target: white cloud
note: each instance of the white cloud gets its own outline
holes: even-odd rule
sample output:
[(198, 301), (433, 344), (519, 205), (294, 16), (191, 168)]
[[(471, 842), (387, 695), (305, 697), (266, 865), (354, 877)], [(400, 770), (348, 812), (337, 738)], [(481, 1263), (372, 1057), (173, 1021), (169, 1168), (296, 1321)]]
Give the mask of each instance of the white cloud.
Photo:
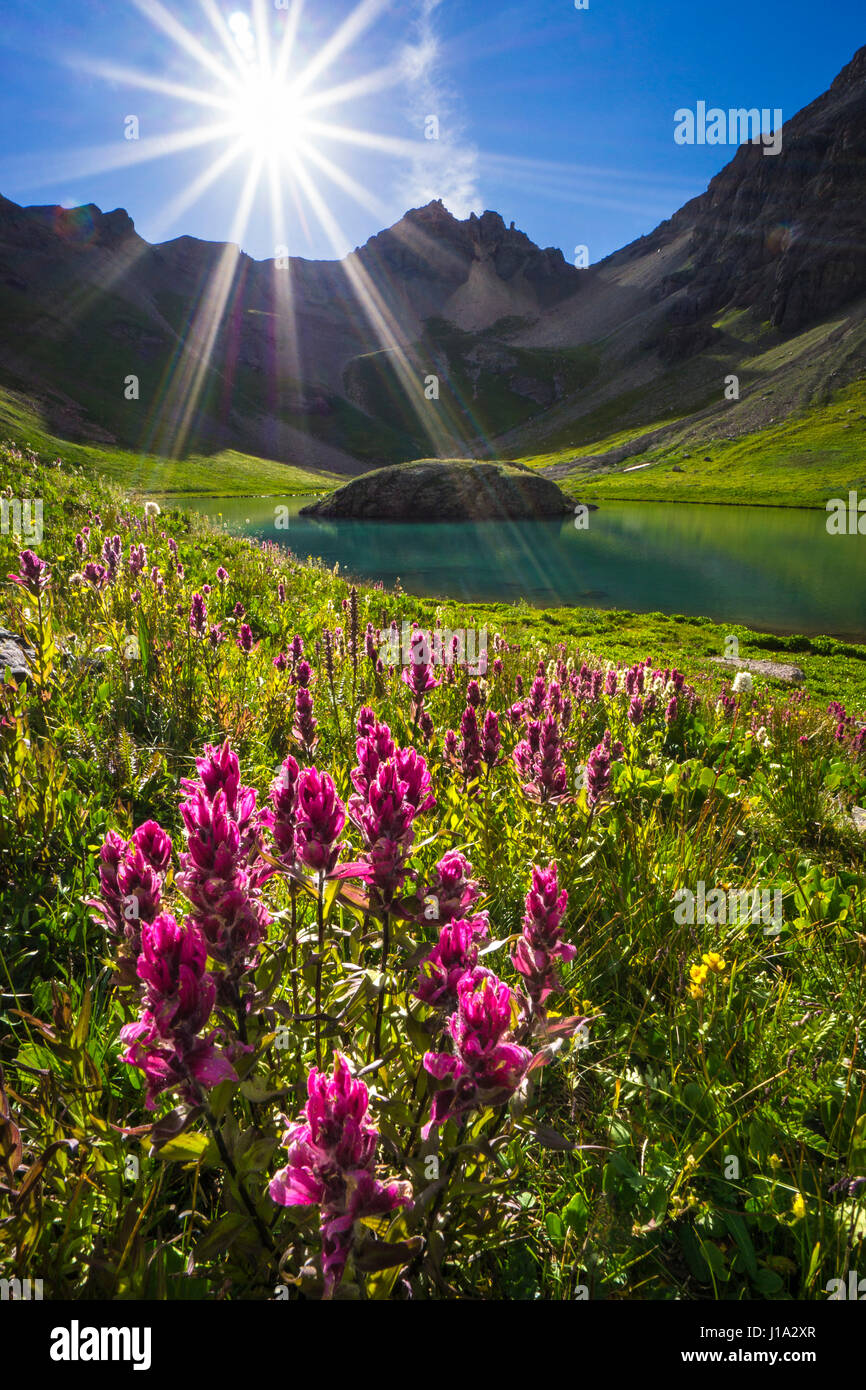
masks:
[[(464, 218), (471, 212), (481, 213), (483, 206), (478, 187), (478, 150), (464, 139), (459, 112), (459, 98), (442, 73), (441, 50), (435, 20), (442, 0), (419, 0), (412, 26), (412, 36), (401, 52), (400, 59), (408, 99), (407, 112), (418, 141), (418, 153), (412, 160), (407, 180), (401, 182), (400, 196), (404, 206), (421, 206), (440, 197), (455, 217)], [(425, 139), (425, 124), (431, 116), (438, 120), (438, 139)]]

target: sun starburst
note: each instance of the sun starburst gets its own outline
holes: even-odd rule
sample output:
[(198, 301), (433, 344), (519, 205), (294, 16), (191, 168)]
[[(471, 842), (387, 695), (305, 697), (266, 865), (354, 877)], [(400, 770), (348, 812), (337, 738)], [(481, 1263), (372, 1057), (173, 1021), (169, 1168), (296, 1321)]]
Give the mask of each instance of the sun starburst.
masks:
[[(362, 129), (356, 120), (341, 124), (333, 112), (406, 80), (401, 62), (329, 83), (330, 72), (390, 5), (390, 0), (361, 0), (316, 52), (302, 60), (297, 52), (303, 0), (289, 0), (278, 10), (264, 0), (249, 0), (250, 10), (223, 11), (217, 0), (197, 0), (206, 25), (196, 34), (159, 0), (133, 0), (140, 13), (167, 38), (193, 76), (180, 81), (128, 67), (90, 62), (90, 69), (114, 83), (159, 93), (177, 110), (186, 106), (203, 114), (170, 135), (139, 140), (120, 157), (101, 150), (84, 155), (88, 170), (158, 159), (199, 148), (214, 150), (198, 174), (156, 217), (157, 233), (163, 234), (214, 185), (231, 177), (240, 179), (231, 232), (231, 243), (242, 244), (262, 188), (269, 204), (275, 264), (285, 269), (290, 208), (306, 231), (309, 213), (323, 230), (337, 258), (345, 254), (346, 240), (325, 189), (330, 186), (384, 220), (388, 210), (376, 193), (326, 152), (327, 147), (362, 150), (403, 160), (417, 155), (417, 144)], [(182, 450), (196, 423), (197, 411), (228, 306), (237, 269), (237, 246), (229, 246), (219, 258), (186, 332), (182, 349), (154, 411), (152, 435), (173, 451)], [(391, 351), (416, 412), (430, 423), (418, 370), (399, 328), (365, 269), (350, 260), (347, 274), (359, 316), (383, 348)], [(291, 273), (274, 278), (274, 296), (280, 320), (281, 375), (302, 376)]]

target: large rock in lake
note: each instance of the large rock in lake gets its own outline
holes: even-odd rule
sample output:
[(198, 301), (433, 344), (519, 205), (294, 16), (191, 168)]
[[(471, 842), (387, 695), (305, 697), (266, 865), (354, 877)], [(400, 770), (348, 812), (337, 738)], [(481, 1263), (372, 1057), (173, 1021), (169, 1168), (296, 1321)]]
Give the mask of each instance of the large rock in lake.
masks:
[(332, 519), (369, 519), (401, 521), (466, 521), (524, 519), (556, 519), (574, 511), (575, 503), (553, 482), (522, 464), (506, 462), (424, 459), (377, 469), (354, 479), (327, 496), (303, 508), (301, 515)]

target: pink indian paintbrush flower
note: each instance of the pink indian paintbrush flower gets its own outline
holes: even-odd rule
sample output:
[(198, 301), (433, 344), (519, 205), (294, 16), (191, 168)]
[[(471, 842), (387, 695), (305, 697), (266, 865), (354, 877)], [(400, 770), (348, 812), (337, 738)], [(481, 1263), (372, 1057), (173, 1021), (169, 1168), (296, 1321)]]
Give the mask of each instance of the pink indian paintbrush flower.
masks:
[(471, 782), (477, 779), (480, 773), (482, 758), (482, 745), (475, 710), (471, 705), (467, 705), (461, 718), (460, 760), (465, 780)]
[(190, 629), (199, 637), (204, 637), (207, 632), (207, 606), (204, 597), (201, 593), (195, 593), (192, 597), (189, 618)]
[(457, 733), (450, 729), (446, 731), (443, 741), (443, 756), (446, 762), (454, 764), (459, 761), (459, 747)]
[(217, 978), (221, 1002), (238, 1008), (246, 974), (256, 963), (259, 945), (266, 935), (270, 918), (261, 900), (261, 888), (273, 871), (262, 856), (262, 837), (268, 819), (256, 814), (256, 790), (241, 785), (239, 760), (226, 742), (219, 748), (207, 745), (204, 756), (196, 759), (198, 779), (183, 779), (181, 784), (188, 797), (179, 807), (186, 831), (187, 849), (180, 857), (181, 869), (176, 884), (193, 907), (193, 915), (213, 959), (225, 967)]
[(457, 987), (464, 975), (477, 964), (479, 942), (488, 935), (489, 924), (485, 913), (472, 918), (458, 918), (442, 926), (436, 947), (421, 961), (415, 989), (415, 996), (426, 1004), (444, 1011), (453, 1011), (458, 1002)]
[(297, 787), (300, 771), (297, 761), (290, 754), (285, 760), (272, 786), (270, 795), (273, 808), (273, 815), (270, 827), (274, 841), (280, 856), (289, 868), (295, 866), (295, 839), (297, 796)]
[(411, 1189), (407, 1183), (381, 1183), (374, 1176), (378, 1132), (368, 1119), (368, 1090), (353, 1074), (345, 1058), (336, 1052), (332, 1077), (313, 1067), (307, 1081), (308, 1098), (303, 1118), (287, 1126), (282, 1142), (288, 1153), (288, 1164), (272, 1178), (269, 1189), (273, 1201), (282, 1206), (315, 1206), (319, 1208), (325, 1297), (329, 1298), (341, 1279), (354, 1243), (356, 1222), (375, 1215), (386, 1215), (402, 1207), (411, 1207)]
[(213, 1009), (217, 989), (213, 978), (206, 970), (207, 949), (203, 935), (193, 921), (181, 926), (172, 916), (164, 913), (142, 927), (142, 948), (136, 971), (144, 986), (144, 1012), (138, 1021), (121, 1028), (120, 1039), (128, 1045), (121, 1060), (143, 1071), (147, 1082), (146, 1109), (154, 1110), (157, 1097), (165, 1090), (176, 1089), (189, 1103), (198, 1103), (201, 1089), (209, 1089), (225, 1079), (237, 1080), (233, 1067), (216, 1046), (217, 1030), (202, 1035)]
[(531, 1052), (511, 1040), (512, 1022), (518, 1006), (516, 997), (506, 984), (489, 971), (477, 966), (464, 974), (457, 985), (458, 1005), (447, 1026), (454, 1046), (453, 1054), (427, 1052), (423, 1060), (424, 1069), (436, 1079), (451, 1083), (433, 1095), (430, 1120), (421, 1131), (425, 1140), (432, 1129), (452, 1118), (460, 1119), (480, 1105), (503, 1105), (520, 1086), (531, 1060)]
[(481, 734), (482, 758), (487, 767), (491, 769), (501, 761), (501, 735), (498, 716), (493, 710), (488, 710), (485, 715)]
[(146, 862), (159, 874), (164, 876), (171, 861), (172, 841), (168, 834), (153, 820), (149, 820), (133, 831), (132, 844), (140, 850)]
[(364, 724), (365, 733), (361, 734), (361, 718), (359, 714), (358, 727), (360, 736), (356, 744), (358, 764), (351, 774), (351, 779), (356, 791), (349, 804), (353, 807), (358, 797), (362, 804), (369, 788), (376, 776), (381, 764), (392, 758), (397, 750), (388, 725), (376, 722), (374, 716), (371, 724), (365, 717)]
[(430, 644), (429, 635), (421, 631), (417, 631), (412, 634), (410, 641), (410, 664), (401, 671), (401, 679), (409, 688), (413, 694), (416, 713), (420, 711), (425, 695), (440, 685), (440, 681), (435, 678), (430, 661)]
[(346, 811), (336, 792), (333, 780), (328, 773), (309, 768), (300, 772), (297, 784), (296, 823), (295, 849), (298, 859), (314, 871), (329, 874), (334, 869), (343, 846), (339, 838), (346, 821)]
[(352, 820), (361, 833), (365, 846), (361, 876), (374, 890), (373, 899), (375, 907), (386, 910), (391, 907), (394, 896), (404, 883), (406, 876), (406, 862), (414, 838), (413, 823), (417, 811), (407, 796), (408, 784), (401, 779), (396, 760), (392, 758), (381, 764), (364, 797), (357, 793), (350, 801)]
[(599, 744), (593, 749), (588, 758), (586, 772), (587, 801), (590, 808), (594, 807), (597, 803), (603, 799), (609, 789), (611, 778), (611, 757), (609, 749), (604, 748), (604, 744)]
[(136, 577), (144, 572), (147, 564), (147, 555), (145, 545), (142, 543), (131, 545), (128, 561), (128, 565), (131, 576)]
[(122, 557), (122, 544), (119, 534), (111, 538), (106, 537), (103, 543), (101, 554), (102, 561), (112, 581), (116, 578)]
[(556, 963), (570, 961), (576, 955), (576, 948), (563, 940), (561, 923), (565, 913), (568, 897), (567, 892), (559, 890), (556, 864), (551, 864), (545, 869), (534, 867), (532, 873), (532, 886), (526, 897), (522, 932), (511, 960), (516, 970), (524, 977), (528, 994), (534, 1008), (542, 1004), (551, 992), (561, 986)]
[(538, 675), (533, 681), (528, 699), (528, 712), (531, 718), (539, 720), (544, 712), (547, 695), (546, 683), (542, 675)]
[(425, 902), (432, 910), (429, 915), (426, 906), (424, 917), (444, 925), (464, 914), (477, 900), (480, 892), (478, 882), (472, 878), (472, 864), (459, 851), (450, 851), (436, 864), (433, 877), (425, 893)]
[(648, 663), (640, 662), (625, 670), (625, 693), (631, 698), (642, 693), (645, 685), (646, 671)]
[(430, 774), (425, 758), (413, 748), (396, 749), (394, 759), (399, 779), (405, 784), (404, 796), (417, 814), (421, 814), (437, 805), (432, 792), (432, 786)]
[(313, 714), (313, 699), (309, 690), (304, 686), (299, 686), (296, 691), (295, 700), (295, 722), (293, 732), (296, 739), (305, 752), (311, 753), (318, 742), (318, 737), (316, 732), (318, 723)]
[(99, 869), (100, 893), (98, 898), (88, 900), (88, 905), (94, 908), (93, 920), (103, 926), (120, 946), (121, 979), (125, 984), (132, 981), (131, 965), (139, 956), (142, 924), (153, 921), (160, 911), (165, 875), (171, 859), (172, 845), (169, 837), (155, 821), (148, 821), (136, 829), (130, 842), (114, 831), (109, 831), (101, 848)]
[(82, 571), (83, 577), (90, 587), (96, 591), (100, 591), (106, 588), (109, 583), (109, 575), (107, 570), (101, 565), (95, 562), (88, 562), (84, 567)]
[(624, 747), (620, 741), (613, 742), (609, 728), (604, 734), (602, 741), (591, 752), (587, 763), (586, 774), (587, 797), (588, 805), (592, 808), (605, 796), (609, 789), (611, 781), (611, 764), (615, 761), (621, 761), (624, 755)]
[[(180, 856), (181, 868), (176, 884), (191, 905), (212, 957), (226, 967), (224, 994), (227, 1002), (236, 1003), (238, 979), (255, 964), (257, 948), (266, 935), (269, 917), (258, 895), (267, 871), (255, 863), (250, 868), (250, 852), (238, 824), (227, 811), (226, 793), (221, 787), (211, 801), (200, 788), (180, 808), (187, 834), (187, 851)], [(258, 846), (258, 827), (255, 833)]]
[(191, 796), (201, 793), (207, 801), (213, 802), (218, 792), (222, 791), (225, 797), (224, 812), (239, 827), (239, 852), (247, 857), (257, 852), (258, 846), (255, 818), (257, 795), (255, 789), (242, 786), (239, 760), (226, 739), (221, 746), (205, 745), (204, 754), (196, 759), (197, 778), (193, 779), (183, 778), (180, 784), (183, 791)]
[(559, 727), (555, 717), (548, 715), (542, 722), (530, 721), (527, 730), (528, 737), (517, 745), (512, 756), (519, 773), (524, 780), (522, 790), (529, 799), (544, 804), (556, 804), (563, 801), (568, 794), (567, 770), (563, 760)]
[(375, 726), (377, 721), (374, 711), (369, 706), (362, 706), (358, 714), (356, 722), (356, 730), (357, 734), (360, 739), (366, 739), (368, 734)]
[(361, 833), (365, 847), (360, 876), (374, 888), (376, 905), (387, 910), (406, 877), (406, 862), (414, 836), (413, 823), (415, 817), (435, 805), (427, 762), (414, 748), (396, 749), (388, 725), (376, 723), (371, 711), (363, 710), (357, 726), (363, 732), (356, 745), (358, 766), (350, 773), (355, 790), (348, 803), (350, 817)]

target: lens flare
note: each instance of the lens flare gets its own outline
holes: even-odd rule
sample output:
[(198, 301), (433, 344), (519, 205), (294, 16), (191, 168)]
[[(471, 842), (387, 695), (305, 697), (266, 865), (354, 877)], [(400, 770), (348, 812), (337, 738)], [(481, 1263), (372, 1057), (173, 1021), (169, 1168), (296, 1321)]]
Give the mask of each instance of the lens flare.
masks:
[(307, 129), (304, 101), (291, 85), (266, 74), (257, 68), (244, 81), (229, 110), (229, 120), (237, 136), (252, 154), (274, 159), (295, 152)]

